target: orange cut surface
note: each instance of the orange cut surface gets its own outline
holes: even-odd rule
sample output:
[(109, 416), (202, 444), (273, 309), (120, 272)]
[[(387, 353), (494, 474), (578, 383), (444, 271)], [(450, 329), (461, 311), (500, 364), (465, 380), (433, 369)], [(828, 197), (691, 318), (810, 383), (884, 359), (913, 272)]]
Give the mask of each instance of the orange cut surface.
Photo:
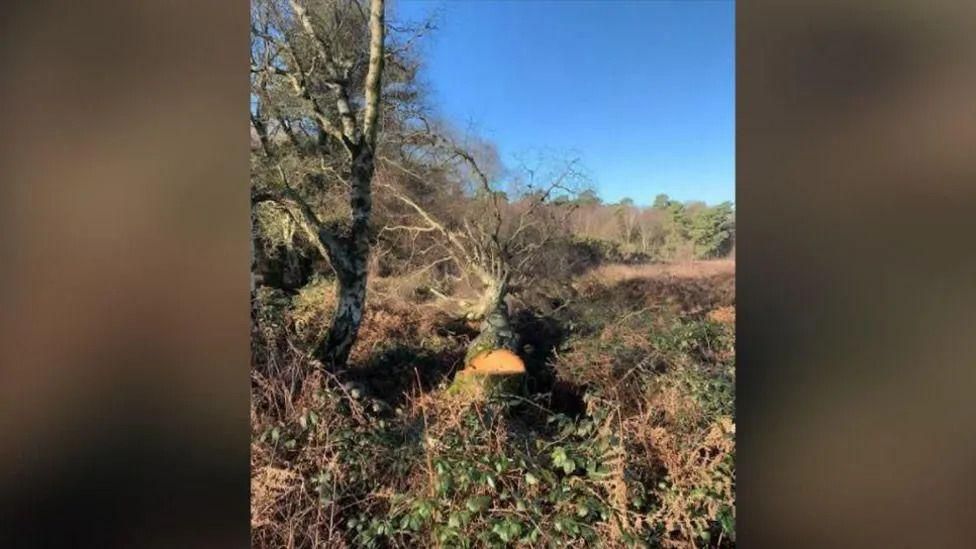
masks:
[(514, 353), (508, 350), (503, 349), (499, 349), (481, 353), (472, 360), (465, 370), (475, 373), (485, 375), (500, 374), (520, 374), (525, 372), (525, 367), (523, 361)]

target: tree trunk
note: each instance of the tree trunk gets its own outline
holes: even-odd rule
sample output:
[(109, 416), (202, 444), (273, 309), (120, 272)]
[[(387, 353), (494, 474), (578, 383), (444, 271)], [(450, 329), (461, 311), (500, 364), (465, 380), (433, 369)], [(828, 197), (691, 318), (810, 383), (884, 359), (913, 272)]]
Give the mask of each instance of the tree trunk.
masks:
[(374, 154), (377, 139), (381, 92), (381, 80), (384, 62), (385, 12), (384, 0), (371, 0), (370, 21), (369, 65), (365, 85), (365, 102), (362, 137), (356, 142), (351, 141), (355, 134), (354, 119), (343, 117), (346, 138), (350, 140), (348, 148), (352, 155), (350, 201), (352, 219), (349, 236), (341, 240), (331, 237), (328, 243), (339, 283), (338, 299), (330, 330), (318, 354), (326, 365), (334, 369), (345, 366), (361, 325), (366, 298), (367, 278), (370, 246), (368, 233), (371, 210), (371, 183), (375, 169)]
[(353, 160), (350, 200), (353, 214), (351, 232), (348, 237), (340, 240), (333, 238), (326, 241), (331, 261), (338, 278), (337, 302), (329, 332), (316, 354), (321, 361), (333, 370), (345, 366), (361, 325), (366, 300), (370, 246), (369, 241), (368, 226), (371, 209), (371, 182), (374, 171), (373, 155), (370, 146), (364, 145)]
[(473, 357), (487, 350), (502, 349), (515, 350), (516, 346), (515, 336), (510, 325), (508, 307), (505, 299), (508, 294), (508, 283), (506, 279), (499, 281), (490, 281), (479, 304), (479, 312), (482, 319), (479, 335), (470, 343), (466, 357), (466, 362), (470, 361)]
[[(336, 369), (345, 365), (358, 334), (366, 301), (369, 252), (369, 222), (371, 211), (371, 189), (378, 132), (382, 117), (382, 77), (385, 55), (385, 0), (370, 0), (369, 31), (369, 61), (365, 82), (362, 127), (358, 127), (356, 114), (350, 107), (350, 92), (347, 88), (347, 79), (332, 82), (339, 118), (338, 123), (323, 110), (317, 99), (319, 91), (311, 88), (305, 74), (310, 71), (286, 34), (281, 41), (269, 39), (289, 53), (296, 66), (284, 71), (291, 76), (292, 85), (298, 96), (309, 102), (320, 136), (329, 136), (348, 152), (351, 163), (349, 203), (351, 210), (351, 225), (340, 229), (322, 224), (310, 204), (292, 187), (280, 162), (281, 158), (267, 135), (268, 127), (265, 109), (255, 109), (251, 114), (252, 126), (258, 134), (266, 156), (277, 164), (282, 186), (276, 198), (289, 210), (312, 242), (316, 243), (319, 252), (329, 259), (337, 278), (337, 302), (328, 334), (313, 353), (327, 368)], [(321, 59), (327, 65), (333, 64), (330, 41), (320, 35), (303, 2), (291, 0), (290, 4), (296, 20), (318, 50), (309, 53), (317, 62)], [(320, 139), (319, 161), (330, 158), (334, 155), (325, 139)], [(267, 101), (266, 88), (261, 88), (261, 104)], [(266, 65), (265, 72), (278, 72)], [(288, 133), (287, 124), (279, 120)], [(327, 70), (336, 69), (326, 65)]]
[(345, 365), (357, 336), (362, 320), (366, 297), (366, 276), (360, 276), (340, 277), (338, 287), (338, 297), (330, 329), (317, 354), (323, 363), (334, 369)]
[(480, 334), (470, 343), (465, 359), (466, 368), (458, 373), (449, 389), (450, 393), (467, 395), (467, 398), (484, 398), (495, 393), (506, 392), (510, 393), (518, 391), (524, 376), (520, 373), (489, 374), (481, 373), (471, 368), (472, 360), (486, 352), (503, 349), (515, 352), (517, 345), (517, 339), (510, 325), (508, 307), (505, 301), (508, 291), (508, 282), (504, 279), (500, 281), (491, 281), (485, 291), (480, 304), (483, 317)]

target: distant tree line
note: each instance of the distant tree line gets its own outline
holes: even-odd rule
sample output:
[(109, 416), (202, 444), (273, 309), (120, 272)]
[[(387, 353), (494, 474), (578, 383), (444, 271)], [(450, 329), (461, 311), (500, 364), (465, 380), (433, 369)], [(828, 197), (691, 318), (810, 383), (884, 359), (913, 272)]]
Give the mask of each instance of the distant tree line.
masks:
[(582, 192), (574, 202), (576, 210), (570, 218), (570, 231), (579, 238), (603, 247), (607, 259), (642, 261), (672, 261), (726, 257), (733, 251), (735, 242), (735, 211), (732, 202), (725, 202), (712, 206), (700, 201), (679, 202), (663, 194), (657, 195), (649, 207), (638, 207), (631, 198), (625, 198), (616, 203), (605, 203), (592, 191)]

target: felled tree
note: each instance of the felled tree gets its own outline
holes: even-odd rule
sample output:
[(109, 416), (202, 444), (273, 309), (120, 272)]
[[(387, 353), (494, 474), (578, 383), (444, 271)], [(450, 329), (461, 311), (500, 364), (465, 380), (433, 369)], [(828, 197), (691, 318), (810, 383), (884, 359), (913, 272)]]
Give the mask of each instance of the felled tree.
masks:
[[(533, 283), (533, 278), (543, 268), (546, 247), (562, 235), (566, 220), (575, 207), (568, 199), (552, 204), (552, 198), (573, 196), (586, 181), (576, 160), (557, 162), (544, 158), (530, 166), (524, 164), (507, 178), (506, 184), (485, 170), (477, 155), (444, 135), (429, 130), (412, 140), (411, 148), (423, 147), (428, 155), (426, 165), (415, 161), (410, 167), (394, 159), (386, 159), (392, 174), (380, 183), (380, 187), (405, 206), (410, 222), (391, 228), (408, 232), (437, 234), (440, 238), (445, 259), (453, 262), (461, 272), (472, 277), (481, 284), (480, 298), (467, 314), (470, 319), (481, 320), (480, 332), (468, 348), (467, 361), (488, 350), (502, 349), (517, 350), (517, 338), (511, 326), (507, 298), (515, 288)], [(427, 173), (432, 170), (443, 171), (446, 166), (453, 168), (452, 173), (468, 190), (467, 197), (442, 216), (409, 192), (408, 182), (423, 184)]]
[(307, 241), (330, 263), (337, 280), (337, 303), (327, 335), (314, 352), (323, 363), (334, 368), (345, 364), (358, 333), (366, 300), (367, 268), (370, 250), (369, 229), (372, 206), (372, 186), (381, 125), (388, 125), (399, 103), (408, 100), (414, 68), (403, 62), (411, 40), (385, 45), (387, 30), (383, 0), (343, 0), (255, 0), (252, 4), (251, 45), (251, 128), (256, 144), (252, 158), (252, 203), (271, 201), (287, 214)]

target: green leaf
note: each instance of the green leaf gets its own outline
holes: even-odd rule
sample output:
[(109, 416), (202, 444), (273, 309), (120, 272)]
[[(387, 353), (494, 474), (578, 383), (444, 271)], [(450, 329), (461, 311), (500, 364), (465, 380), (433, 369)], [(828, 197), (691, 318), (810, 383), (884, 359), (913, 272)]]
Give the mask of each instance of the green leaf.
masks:
[(507, 543), (510, 539), (510, 536), (507, 528), (506, 528), (504, 523), (496, 523), (492, 529), (492, 532), (496, 534), (503, 541)]
[(735, 537), (735, 520), (733, 514), (728, 506), (724, 506), (718, 515), (718, 520), (722, 530), (728, 534), (734, 541)]
[(538, 483), (539, 482), (537, 477), (531, 473), (526, 473), (525, 475), (525, 479), (526, 483), (530, 485), (534, 485)]
[(487, 496), (476, 496), (478, 497), (469, 498), (466, 503), (466, 506), (468, 510), (474, 513), (480, 512), (486, 509), (490, 503), (491, 499)]
[(452, 486), (451, 479), (447, 477), (443, 477), (437, 480), (437, 488), (439, 493), (443, 495), (448, 493)]
[(567, 474), (571, 474), (576, 470), (577, 466), (574, 460), (567, 458), (562, 464), (563, 471)]

